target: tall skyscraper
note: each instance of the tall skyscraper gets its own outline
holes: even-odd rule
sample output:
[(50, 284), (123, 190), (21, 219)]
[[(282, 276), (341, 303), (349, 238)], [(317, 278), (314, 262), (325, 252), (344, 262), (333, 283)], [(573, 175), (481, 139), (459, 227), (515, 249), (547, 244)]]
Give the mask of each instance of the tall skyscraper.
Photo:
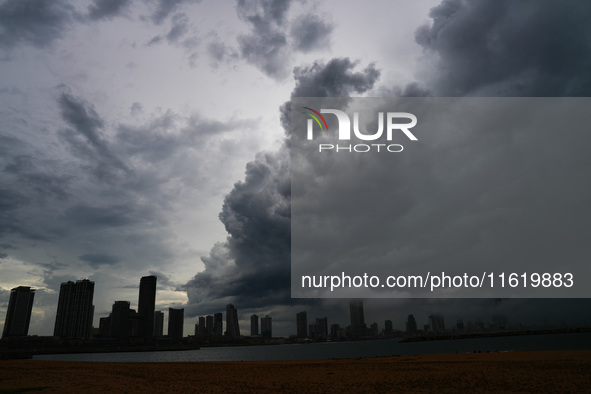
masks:
[(238, 320), (237, 315), (237, 310), (235, 309), (233, 304), (227, 304), (226, 309), (226, 335), (231, 338), (240, 338), (240, 332)]
[(149, 341), (153, 339), (154, 335), (154, 320), (157, 276), (146, 276), (141, 278), (139, 291), (138, 314), (140, 319), (139, 324), (139, 337), (144, 338), (144, 340)]
[(2, 337), (28, 336), (29, 327), (31, 314), (35, 291), (29, 287), (19, 286), (11, 290)]
[(205, 316), (200, 316), (198, 319), (198, 335), (207, 335), (206, 326), (206, 320)]
[(272, 319), (270, 316), (266, 315), (265, 317), (261, 318), (261, 336), (267, 338), (271, 338), (272, 336)]
[(257, 336), (259, 332), (259, 320), (258, 315), (254, 314), (251, 317), (251, 336)]
[(308, 327), (307, 322), (307, 314), (306, 310), (301, 312), (297, 313), (296, 317), (297, 321), (297, 337), (300, 338), (306, 338), (307, 336)]
[(387, 333), (392, 333), (393, 331), (393, 322), (390, 320), (385, 320), (385, 325), (384, 332)]
[(220, 311), (220, 313), (215, 313), (214, 316), (214, 327), (213, 334), (217, 336), (222, 336), (223, 334), (223, 315)]
[(90, 339), (92, 335), (91, 331), (92, 327), (94, 310), (93, 300), (94, 288), (94, 282), (84, 279), (75, 282), (69, 281), (61, 284), (55, 323), (54, 328), (54, 336), (64, 338)]
[(130, 311), (130, 301), (115, 301), (112, 307), (111, 318), (111, 338), (119, 338), (123, 341), (129, 338), (131, 332), (131, 328), (129, 323)]
[(154, 333), (154, 338), (162, 337), (163, 335), (163, 331), (164, 313), (160, 311), (155, 311), (154, 316), (154, 330), (153, 335)]
[(351, 326), (350, 326), (352, 338), (358, 338), (367, 335), (367, 327), (364, 320), (364, 315), (363, 304), (361, 300), (351, 300), (350, 303), (350, 316)]
[(184, 314), (184, 308), (179, 309), (169, 308), (168, 331), (168, 337), (174, 340), (179, 340), (183, 338)]
[(416, 333), (417, 331), (417, 324), (415, 319), (413, 315), (411, 314), (410, 314), (407, 319), (406, 326), (406, 331), (408, 335), (412, 335)]
[(208, 335), (213, 335), (214, 333), (214, 319), (213, 315), (207, 315), (205, 319), (206, 319), (206, 331)]
[(444, 320), (443, 316), (438, 314), (433, 314), (428, 317), (429, 324), (430, 328), (430, 331), (436, 333), (441, 333), (445, 331), (445, 327)]
[(309, 328), (310, 332), (309, 333), (309, 337), (315, 340), (326, 340), (328, 336), (328, 324), (327, 317), (322, 318), (316, 318), (314, 323), (310, 324)]

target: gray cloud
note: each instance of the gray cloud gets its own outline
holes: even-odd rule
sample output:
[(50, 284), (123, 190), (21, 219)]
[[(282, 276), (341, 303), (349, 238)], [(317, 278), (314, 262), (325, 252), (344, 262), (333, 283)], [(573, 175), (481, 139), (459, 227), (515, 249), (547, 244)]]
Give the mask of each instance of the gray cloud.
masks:
[(215, 67), (221, 63), (234, 62), (240, 59), (239, 53), (233, 48), (220, 40), (216, 37), (214, 40), (209, 43), (207, 47), (207, 51), (210, 57), (213, 61), (213, 66)]
[(201, 0), (158, 0), (156, 8), (152, 15), (152, 21), (156, 24), (161, 24), (170, 14), (176, 10), (183, 4), (191, 1), (198, 4)]
[(46, 47), (55, 40), (61, 37), (71, 21), (74, 10), (72, 6), (65, 1), (60, 0), (50, 1), (22, 0), (8, 0), (0, 4), (0, 46), (10, 48), (22, 42), (30, 44), (37, 47)]
[(290, 22), (288, 18), (288, 11), (291, 5), (292, 1), (268, 0), (257, 2), (237, 0), (237, 13), (239, 17), (250, 25), (251, 33), (238, 37), (239, 51), (244, 59), (272, 78), (281, 79), (287, 76), (293, 51), (307, 52), (327, 46), (330, 42), (330, 35), (333, 26), (311, 13), (299, 16), (290, 28)]
[[(203, 258), (206, 270), (196, 275), (185, 287), (189, 298), (188, 309), (189, 316), (212, 312), (228, 301), (253, 308), (260, 307), (270, 308), (280, 305), (289, 305), (293, 303), (290, 297), (290, 207), (291, 191), (288, 148), (284, 145), (278, 152), (260, 152), (254, 160), (247, 164), (245, 180), (236, 183), (232, 191), (226, 196), (220, 218), (229, 235), (226, 242), (215, 245), (208, 256)], [(373, 86), (379, 75), (375, 67), (370, 66), (362, 71), (354, 71), (355, 63), (347, 59), (334, 59), (326, 64), (316, 63), (310, 67), (299, 69), (296, 75), (296, 86), (292, 95), (312, 96), (325, 94), (348, 95), (353, 93), (362, 94)], [(317, 303), (313, 299), (302, 303)]]
[(333, 25), (323, 20), (318, 15), (303, 15), (296, 19), (292, 25), (290, 34), (294, 42), (293, 45), (295, 50), (306, 53), (314, 50), (325, 49), (330, 46), (330, 39), (333, 29)]
[(91, 20), (111, 19), (124, 13), (128, 9), (132, 2), (132, 0), (94, 0), (92, 4), (88, 8), (88, 18)]
[[(355, 66), (359, 63), (353, 61), (348, 58), (335, 58), (326, 63), (316, 62), (310, 66), (303, 66), (294, 68), (295, 87), (290, 97), (347, 97), (353, 94), (361, 94), (372, 88), (380, 76), (380, 72), (372, 63), (361, 71), (354, 71)], [(290, 132), (289, 122), (290, 116), (290, 103), (286, 102), (280, 109), (281, 115), (281, 123), (287, 134)]]
[(173, 43), (176, 42), (188, 31), (189, 27), (188, 17), (184, 14), (180, 13), (182, 14), (177, 14), (173, 16), (172, 21), (172, 26), (169, 32), (167, 33), (166, 38), (169, 42)]
[(419, 28), (416, 33), (416, 41), (435, 57), (429, 83), (434, 94), (440, 96), (461, 96), (468, 95), (491, 96), (588, 96), (591, 89), (591, 76), (588, 71), (591, 61), (591, 28), (587, 21), (591, 13), (591, 3), (567, 0), (559, 4), (553, 1), (476, 1), (446, 0), (430, 11), (431, 25)]
[(119, 263), (119, 259), (113, 256), (107, 254), (99, 253), (86, 253), (88, 254), (78, 255), (78, 260), (88, 263), (92, 268), (98, 269), (102, 265), (115, 265)]
[(129, 171), (128, 167), (118, 158), (112, 153), (107, 142), (102, 135), (102, 131), (105, 125), (92, 106), (86, 103), (82, 100), (73, 96), (68, 93), (62, 93), (58, 100), (61, 111), (62, 119), (72, 127), (65, 130), (61, 133), (64, 140), (68, 143), (71, 148), (73, 153), (84, 160), (90, 160), (94, 162), (96, 175), (100, 178), (108, 177), (114, 175), (118, 170)]

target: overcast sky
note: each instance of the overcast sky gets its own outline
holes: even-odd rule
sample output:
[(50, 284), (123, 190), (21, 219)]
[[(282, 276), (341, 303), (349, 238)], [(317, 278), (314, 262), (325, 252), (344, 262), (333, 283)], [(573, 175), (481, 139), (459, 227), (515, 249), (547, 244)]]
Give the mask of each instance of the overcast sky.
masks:
[[(95, 321), (108, 314), (114, 300), (129, 300), (136, 308), (140, 276), (158, 275), (157, 309), (185, 306), (186, 335), (197, 316), (225, 310), (225, 303), (235, 303), (245, 333), (250, 313), (273, 315), (275, 336), (295, 333), (295, 312), (308, 309), (310, 318), (329, 315), (329, 321), (348, 325), (346, 301), (290, 300), (289, 278), (290, 202), (289, 155), (284, 140), (288, 127), (290, 96), (587, 96), (591, 93), (589, 3), (578, 2), (525, 1), (418, 1), (224, 1), (147, 1), (117, 0), (67, 1), (4, 0), (0, 4), (0, 322), (4, 323), (9, 289), (21, 285), (37, 288), (29, 334), (52, 335), (59, 285), (63, 281), (87, 278), (95, 281)], [(485, 319), (497, 310), (510, 315), (540, 317), (539, 311), (555, 310), (552, 320), (567, 319), (571, 311), (558, 301), (503, 301), (401, 301), (377, 302), (367, 315), (381, 324), (388, 317), (400, 328), (408, 313), (420, 314), (438, 310), (454, 317), (460, 313)]]

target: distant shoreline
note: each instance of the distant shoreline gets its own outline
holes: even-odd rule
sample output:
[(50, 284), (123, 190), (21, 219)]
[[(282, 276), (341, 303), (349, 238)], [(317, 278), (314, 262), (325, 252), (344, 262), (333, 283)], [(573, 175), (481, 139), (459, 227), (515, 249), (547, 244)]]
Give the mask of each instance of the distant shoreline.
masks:
[(547, 329), (531, 330), (508, 331), (496, 332), (473, 333), (455, 334), (453, 333), (438, 335), (407, 337), (401, 340), (402, 343), (409, 342), (437, 341), (441, 340), (462, 339), (487, 338), (498, 337), (520, 336), (537, 335), (558, 334), (591, 332), (591, 327), (583, 327), (581, 328)]
[[(144, 344), (140, 343), (123, 345), (119, 344), (78, 344), (74, 345), (70, 344), (36, 344), (39, 338), (32, 337), (30, 342), (22, 341), (27, 347), (0, 348), (0, 360), (11, 359), (29, 359), (36, 355), (50, 355), (96, 353), (154, 352), (198, 350), (204, 347), (232, 347), (255, 346), (267, 346), (293, 343), (288, 340), (279, 341), (283, 338), (276, 338), (267, 343), (262, 342), (258, 339), (253, 339), (246, 337), (240, 340), (212, 342), (204, 341), (196, 341), (172, 344)], [(591, 332), (591, 327), (580, 328), (550, 329), (479, 333), (431, 335), (427, 336), (382, 338), (341, 342), (352, 342), (382, 340), (394, 340), (399, 339), (401, 343), (453, 340), (460, 339), (471, 339), (522, 336), (579, 333)]]

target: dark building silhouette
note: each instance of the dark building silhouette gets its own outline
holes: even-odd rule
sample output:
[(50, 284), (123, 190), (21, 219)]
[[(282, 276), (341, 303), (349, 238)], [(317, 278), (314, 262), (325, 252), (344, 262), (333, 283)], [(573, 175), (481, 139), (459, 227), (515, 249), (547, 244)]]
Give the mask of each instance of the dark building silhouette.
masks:
[(393, 324), (391, 320), (385, 320), (385, 324), (384, 333), (388, 334), (393, 332)]
[(184, 315), (184, 308), (179, 309), (169, 308), (168, 331), (168, 335), (170, 339), (177, 340), (181, 340), (183, 337)]
[(213, 335), (214, 333), (214, 319), (213, 315), (207, 315), (205, 318), (206, 321), (205, 328), (208, 335)]
[(445, 331), (445, 327), (443, 315), (436, 314), (428, 316), (430, 331), (434, 333), (442, 333)]
[(237, 309), (235, 309), (233, 304), (227, 304), (226, 309), (226, 336), (233, 338), (240, 338), (240, 333), (239, 324), (237, 316)]
[(363, 302), (360, 300), (351, 300), (350, 303), (350, 316), (351, 326), (350, 324), (351, 336), (354, 338), (358, 338), (367, 335), (367, 327), (365, 323), (364, 316)]
[(406, 331), (408, 335), (412, 335), (416, 334), (417, 330), (417, 324), (415, 319), (413, 315), (411, 314), (410, 314), (407, 319), (406, 326)]
[(369, 330), (368, 330), (369, 335), (373, 337), (377, 337), (378, 335), (379, 330), (378, 328), (378, 324), (374, 322), (374, 323), (371, 324)]
[(84, 279), (75, 282), (69, 281), (61, 284), (60, 289), (56, 318), (54, 329), (54, 336), (64, 338), (90, 339), (91, 335), (94, 311), (93, 299), (94, 291), (94, 282)]
[(110, 336), (113, 338), (119, 338), (123, 341), (127, 340), (131, 333), (131, 329), (129, 321), (130, 313), (130, 301), (115, 301), (112, 307), (112, 311), (110, 317), (111, 322), (110, 326)]
[(272, 336), (272, 319), (270, 316), (266, 315), (265, 317), (261, 318), (261, 336), (267, 338), (271, 338)]
[(155, 338), (162, 337), (163, 335), (164, 314), (163, 312), (159, 311), (155, 311), (154, 314), (154, 329), (153, 334)]
[(157, 277), (155, 276), (146, 276), (141, 278), (139, 291), (138, 314), (139, 317), (138, 336), (147, 341), (154, 339), (154, 320)]
[(342, 339), (346, 337), (344, 328), (343, 330), (338, 323), (335, 323), (330, 325), (330, 337), (333, 339)]
[(257, 336), (259, 333), (259, 319), (257, 315), (255, 314), (253, 314), (250, 319), (251, 323), (251, 331), (250, 335), (253, 336)]
[(457, 330), (463, 331), (464, 329), (464, 324), (463, 319), (459, 318), (456, 321), (456, 326)]
[(214, 325), (213, 334), (217, 336), (222, 336), (223, 334), (223, 315), (220, 311), (220, 313), (215, 313), (214, 316), (214, 320), (213, 327)]
[(99, 319), (99, 326), (98, 335), (101, 337), (106, 338), (111, 336), (111, 315), (107, 316), (109, 317), (103, 317)]
[(300, 338), (306, 338), (307, 336), (308, 327), (307, 322), (307, 314), (306, 310), (301, 312), (297, 313), (296, 317), (297, 323), (297, 337)]
[(315, 322), (309, 325), (309, 337), (315, 340), (326, 340), (328, 337), (328, 324), (327, 317), (322, 318), (316, 318)]
[(19, 286), (11, 290), (2, 337), (8, 337), (27, 336), (29, 328), (30, 321), (35, 292), (35, 290), (24, 286)]
[(197, 335), (207, 335), (206, 324), (206, 320), (205, 316), (202, 316), (198, 318), (198, 321)]

